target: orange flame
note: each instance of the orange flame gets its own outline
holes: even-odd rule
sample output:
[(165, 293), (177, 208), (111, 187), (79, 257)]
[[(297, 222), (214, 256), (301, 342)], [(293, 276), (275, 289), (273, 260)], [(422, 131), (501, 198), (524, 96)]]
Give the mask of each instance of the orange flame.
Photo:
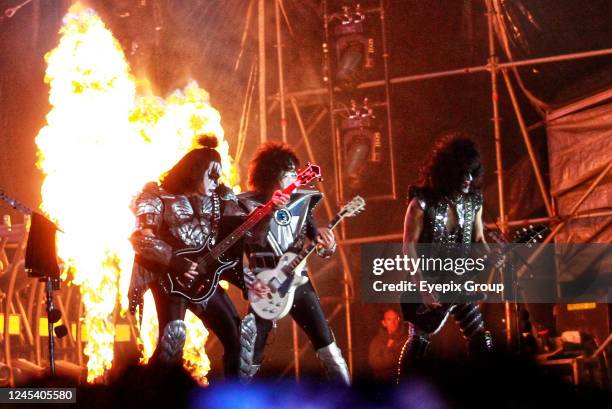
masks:
[[(58, 255), (73, 273), (73, 283), (79, 285), (85, 309), (83, 324), (88, 340), (83, 351), (88, 357), (88, 382), (100, 381), (112, 364), (116, 312), (125, 313), (133, 253), (128, 238), (135, 223), (128, 204), (147, 181), (155, 180), (187, 152), (196, 146), (196, 135), (207, 133), (216, 135), (220, 142), (218, 149), (223, 157), (224, 178), (227, 184), (236, 186), (238, 178), (220, 122), (220, 115), (210, 104), (208, 93), (192, 82), (166, 99), (150, 96), (138, 97), (133, 76), (120, 46), (95, 12), (75, 3), (64, 18), (59, 45), (45, 56), (47, 67), (45, 81), (49, 84), (51, 109), (47, 116), (47, 125), (41, 129), (36, 139), (39, 153), (38, 165), (45, 175), (42, 187), (42, 208), (65, 233), (58, 235)], [(185, 365), (201, 383), (205, 383), (210, 364), (203, 349), (208, 333), (195, 316), (187, 314), (188, 338), (184, 353)], [(148, 295), (141, 341), (147, 360), (154, 348), (157, 336), (155, 310)]]

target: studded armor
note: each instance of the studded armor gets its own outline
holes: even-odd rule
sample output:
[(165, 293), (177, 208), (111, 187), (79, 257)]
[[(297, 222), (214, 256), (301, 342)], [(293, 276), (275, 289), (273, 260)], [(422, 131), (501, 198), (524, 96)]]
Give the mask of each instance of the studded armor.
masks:
[(132, 275), (130, 290), (130, 311), (135, 312), (137, 306), (142, 303), (142, 296), (152, 281), (159, 278), (173, 263), (173, 251), (181, 248), (200, 247), (210, 238), (213, 244), (219, 231), (219, 226), (222, 212), (238, 214), (241, 210), (231, 189), (222, 187), (212, 196), (190, 195), (175, 195), (166, 191), (154, 182), (146, 184), (143, 190), (133, 201), (132, 209), (136, 217), (136, 228), (130, 239), (135, 251), (137, 264)]
[[(420, 189), (412, 188), (409, 194), (409, 200), (414, 198), (424, 213), (422, 232), (418, 240), (419, 243), (448, 244), (457, 243), (467, 250), (474, 239), (473, 234), (475, 218), (483, 203), (481, 192), (464, 194), (453, 200), (447, 199), (433, 200)], [(478, 305), (473, 303), (455, 305), (451, 313), (455, 319), (463, 335), (468, 341), (470, 353), (477, 354), (491, 352), (493, 343), (490, 333), (486, 331), (484, 321)], [(398, 381), (412, 373), (424, 356), (430, 341), (430, 334), (419, 329), (409, 322), (409, 336), (402, 349), (398, 365)], [(452, 205), (455, 209), (457, 218), (456, 228), (452, 232), (448, 231), (447, 224)]]
[[(410, 199), (415, 198), (419, 206), (424, 213), (423, 229), (420, 237), (418, 241), (421, 243), (457, 243), (468, 244), (473, 241), (473, 228), (475, 216), (482, 206), (483, 200), (480, 192), (473, 193), (462, 195), (454, 202), (445, 199), (439, 200), (434, 200), (422, 191), (417, 189), (412, 189), (409, 196)], [(457, 214), (457, 226), (454, 232), (448, 232), (447, 225), (451, 204), (454, 204)]]
[[(285, 208), (275, 210), (267, 223), (261, 223), (247, 239), (249, 265), (255, 273), (263, 269), (272, 268), (276, 265), (280, 256), (287, 251), (299, 252), (303, 246), (305, 237), (314, 238), (317, 234), (316, 228), (312, 222), (312, 211), (322, 198), (322, 194), (317, 191), (301, 189), (294, 192), (291, 196), (290, 201)], [(262, 205), (264, 201), (260, 194), (252, 192), (247, 192), (237, 196), (247, 209), (252, 209)]]

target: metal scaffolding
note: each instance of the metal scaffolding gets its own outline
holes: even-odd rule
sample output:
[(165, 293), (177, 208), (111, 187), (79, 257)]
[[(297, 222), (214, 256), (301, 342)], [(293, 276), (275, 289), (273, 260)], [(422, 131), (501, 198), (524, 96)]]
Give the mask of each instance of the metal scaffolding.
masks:
[[(360, 83), (356, 88), (361, 89), (384, 87), (387, 95), (387, 109), (390, 105), (390, 85), (470, 74), (488, 73), (491, 85), (491, 94), (493, 133), (495, 144), (496, 172), (499, 204), (497, 222), (488, 224), (487, 227), (496, 228), (507, 234), (509, 227), (517, 227), (537, 223), (545, 223), (554, 226), (546, 241), (550, 242), (565, 224), (567, 220), (594, 217), (612, 217), (612, 212), (576, 212), (579, 206), (593, 190), (593, 185), (569, 215), (558, 215), (552, 201), (552, 194), (547, 187), (542, 174), (541, 165), (535, 155), (529, 132), (546, 123), (546, 119), (529, 127), (525, 123), (524, 118), (517, 100), (515, 89), (508, 71), (512, 70), (519, 81), (517, 67), (612, 55), (612, 48), (505, 62), (500, 62), (496, 52), (496, 35), (504, 35), (500, 25), (501, 19), (497, 0), (484, 0), (486, 8), (489, 53), (486, 65), (481, 65), (393, 78), (388, 78), (388, 55), (386, 49), (386, 41), (383, 37), (385, 79)], [(505, 204), (504, 176), (502, 139), (498, 106), (499, 100), (498, 85), (500, 72), (508, 92), (520, 131), (548, 217), (516, 220), (507, 220)], [(281, 109), (281, 125), (283, 140), (286, 141), (287, 118), (284, 109), (285, 102), (289, 101), (294, 111), (297, 123), (301, 133), (300, 145), (304, 143), (310, 160), (315, 162), (316, 158), (309, 141), (309, 135), (325, 116), (329, 115), (330, 135), (334, 148), (335, 180), (338, 203), (342, 200), (341, 155), (339, 148), (337, 128), (334, 118), (335, 103), (333, 94), (341, 90), (330, 81), (326, 82), (328, 87), (287, 92), (284, 83), (284, 67), (282, 63), (282, 41), (278, 9), (283, 0), (274, 0), (276, 4), (276, 29), (279, 70), (279, 92), (265, 97), (267, 110), (260, 108), (260, 112), (266, 112), (269, 116), (279, 105)], [(385, 241), (400, 241), (403, 233), (347, 238), (345, 229), (342, 229), (338, 240), (340, 257), (344, 272), (343, 306), (345, 311), (347, 335), (347, 353), (349, 365), (352, 374), (352, 330), (350, 309), (352, 289), (351, 271), (344, 249), (352, 245)], [(319, 97), (327, 95), (327, 104), (315, 103), (322, 106), (310, 124), (305, 124), (300, 113), (300, 106), (313, 105), (309, 97)], [(562, 111), (564, 115), (611, 97), (611, 91), (592, 96), (588, 101), (570, 105)], [(330, 43), (326, 0), (324, 2), (325, 13), (323, 25), (326, 35), (325, 53), (329, 53)], [(510, 306), (506, 304), (506, 325), (507, 341), (511, 342)], [(293, 366), (298, 374), (300, 352), (295, 352)], [(380, 12), (384, 36), (384, 1), (380, 0)], [(599, 183), (611, 167), (607, 167), (603, 173), (594, 183)], [(326, 201), (326, 213), (330, 218), (332, 214), (330, 206)], [(294, 329), (294, 348), (298, 349), (297, 333)], [(395, 183), (393, 183), (393, 194), (385, 199), (395, 198)], [(391, 130), (391, 116), (387, 129)], [(321, 190), (325, 193), (325, 187), (320, 183)]]
[[(5, 215), (0, 226), (0, 296), (3, 323), (0, 338), (3, 342), (4, 363), (8, 369), (8, 385), (15, 386), (15, 369), (19, 368), (26, 372), (37, 372), (44, 373), (47, 359), (44, 338), (49, 336), (47, 319), (44, 314), (45, 296), (45, 283), (31, 278), (27, 275), (24, 266), (25, 252), (29, 229), (29, 216), (25, 215), (24, 224), (12, 224), (9, 216)], [(65, 337), (56, 340), (56, 355), (60, 360), (55, 363), (63, 371), (68, 365), (73, 369), (84, 368), (81, 333), (81, 317), (83, 313), (83, 305), (78, 293), (78, 286), (70, 286), (54, 293), (54, 301), (61, 314), (62, 323), (69, 329)], [(17, 336), (18, 339), (11, 340), (11, 335)], [(78, 367), (72, 364), (74, 362), (78, 363)]]
[[(498, 0), (484, 0), (487, 10), (489, 56), (484, 65), (392, 78), (388, 74), (388, 53), (383, 49), (385, 79), (361, 83), (356, 89), (385, 88), (387, 109), (390, 109), (391, 85), (469, 74), (488, 73), (491, 87), (492, 118), (495, 143), (496, 165), (499, 205), (497, 222), (488, 226), (507, 232), (508, 228), (534, 224), (549, 224), (554, 228), (546, 240), (550, 242), (569, 220), (597, 217), (612, 218), (612, 211), (578, 211), (579, 207), (612, 169), (612, 162), (591, 182), (588, 188), (576, 202), (568, 214), (557, 214), (552, 195), (543, 178), (541, 166), (534, 152), (529, 133), (547, 121), (612, 98), (612, 89), (557, 110), (539, 123), (527, 127), (522, 114), (509, 70), (514, 72), (517, 67), (597, 57), (612, 54), (612, 48), (516, 61), (500, 62), (496, 54), (495, 35), (501, 33), (499, 13), (496, 6)], [(266, 142), (268, 134), (268, 116), (280, 108), (280, 128), (283, 141), (287, 141), (288, 108), (293, 111), (294, 120), (300, 132), (300, 139), (294, 144), (297, 148), (303, 145), (310, 161), (315, 162), (317, 158), (310, 139), (311, 132), (329, 116), (330, 134), (334, 149), (336, 192), (338, 201), (342, 200), (341, 157), (334, 117), (335, 107), (334, 93), (340, 91), (330, 80), (327, 87), (288, 92), (285, 87), (286, 67), (283, 60), (282, 0), (274, 0), (275, 31), (279, 86), (276, 94), (268, 95), (266, 84), (266, 21), (266, 0), (258, 0), (258, 66), (260, 142)], [(0, 227), (0, 270), (6, 279), (7, 286), (0, 289), (3, 321), (2, 328), (3, 353), (13, 383), (13, 352), (17, 352), (39, 365), (43, 365), (44, 355), (41, 338), (45, 336), (40, 323), (44, 301), (43, 283), (35, 283), (26, 288), (16, 288), (23, 263), (27, 231), (27, 222), (21, 226), (7, 223)], [(516, 220), (506, 220), (502, 139), (498, 106), (498, 86), (500, 73), (510, 98), (512, 105), (546, 211), (547, 217)], [(358, 244), (401, 240), (403, 233), (348, 238), (343, 227), (338, 242), (339, 262), (343, 269), (342, 296), (332, 301), (338, 304), (328, 318), (332, 320), (342, 317), (345, 323), (347, 344), (345, 349), (349, 368), (353, 373), (353, 349), (351, 305), (354, 293), (353, 275), (347, 253), (347, 248)], [(64, 323), (69, 327), (68, 336), (59, 340), (59, 357), (84, 365), (81, 334), (81, 320), (77, 318), (83, 316), (83, 305), (78, 294), (78, 287), (72, 286), (55, 295)], [(304, 120), (300, 107), (312, 104), (308, 97), (327, 96), (326, 103), (317, 102), (318, 107), (309, 122)], [(294, 324), (294, 361), (292, 365), (297, 379), (299, 373), (301, 356), (308, 347), (299, 345), (297, 330)], [(380, 11), (384, 37), (385, 25), (384, 1), (380, 0)], [(333, 217), (332, 205), (324, 200), (327, 217)], [(386, 199), (395, 198), (396, 183), (392, 183), (393, 192)], [(17, 320), (20, 324), (16, 333), (11, 324)], [(130, 321), (129, 330), (133, 336), (137, 331)], [(391, 132), (391, 115), (387, 119), (387, 130)], [(12, 333), (18, 338), (13, 343), (8, 342)], [(12, 260), (8, 258), (4, 249), (12, 251)], [(321, 182), (318, 187), (327, 194), (325, 185)], [(510, 334), (510, 320), (506, 319), (508, 334)], [(290, 365), (283, 373), (289, 373)], [(391, 171), (396, 172), (392, 162)], [(510, 307), (505, 310), (510, 314)]]

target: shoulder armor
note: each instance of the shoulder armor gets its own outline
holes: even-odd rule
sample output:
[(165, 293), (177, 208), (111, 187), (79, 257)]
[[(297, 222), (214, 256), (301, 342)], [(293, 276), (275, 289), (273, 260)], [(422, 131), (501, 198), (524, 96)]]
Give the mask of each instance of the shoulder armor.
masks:
[(150, 182), (145, 185), (143, 189), (135, 198), (132, 203), (132, 210), (136, 216), (140, 216), (148, 214), (161, 215), (163, 208), (163, 203), (160, 197), (161, 190), (156, 182)]
[(474, 210), (476, 214), (482, 207), (483, 203), (483, 196), (481, 191), (475, 191), (473, 195), (473, 198)]
[(220, 199), (226, 201), (232, 201), (236, 202), (238, 201), (237, 197), (232, 188), (224, 185), (220, 185), (217, 189), (217, 193), (218, 193)]
[(408, 203), (413, 199), (415, 199), (421, 210), (426, 211), (428, 203), (423, 191), (419, 188), (415, 186), (412, 186), (409, 188), (407, 200), (408, 198)]
[(323, 193), (317, 190), (311, 189), (304, 189), (301, 188), (297, 189), (292, 193), (295, 194), (310, 195), (317, 196), (322, 198), (323, 197)]
[(424, 211), (425, 211), (427, 207), (427, 203), (425, 199), (421, 197), (415, 197), (415, 199), (416, 199), (420, 209)]
[(253, 210), (258, 207), (262, 206), (264, 204), (257, 197), (257, 192), (247, 191), (237, 195), (237, 199), (249, 212)]
[(319, 191), (310, 189), (298, 189), (293, 192), (292, 197), (290, 202), (292, 202), (296, 199), (293, 198), (303, 198), (308, 197), (310, 201), (310, 213), (319, 204), (323, 197), (323, 193)]

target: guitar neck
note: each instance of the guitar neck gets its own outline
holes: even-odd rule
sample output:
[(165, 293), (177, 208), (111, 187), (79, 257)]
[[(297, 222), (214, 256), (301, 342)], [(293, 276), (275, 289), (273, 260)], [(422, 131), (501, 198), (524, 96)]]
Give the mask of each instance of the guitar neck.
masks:
[(33, 210), (26, 206), (16, 199), (13, 198), (5, 194), (4, 191), (0, 190), (0, 200), (2, 200), (9, 204), (11, 207), (27, 215), (31, 215), (35, 212)]
[[(231, 233), (219, 244), (211, 250), (210, 255), (215, 258), (220, 257), (245, 235), (250, 230), (271, 213), (274, 207), (274, 203), (270, 200), (263, 206), (257, 209), (248, 217), (246, 221), (237, 228)], [(299, 186), (296, 181), (281, 191), (285, 194), (289, 194)]]
[[(300, 263), (311, 255), (314, 251), (316, 247), (316, 244), (312, 243), (304, 247), (297, 257), (294, 258), (290, 265), (291, 270), (295, 269)], [(327, 227), (332, 230), (337, 226), (344, 217), (344, 216), (338, 214), (329, 222)]]

